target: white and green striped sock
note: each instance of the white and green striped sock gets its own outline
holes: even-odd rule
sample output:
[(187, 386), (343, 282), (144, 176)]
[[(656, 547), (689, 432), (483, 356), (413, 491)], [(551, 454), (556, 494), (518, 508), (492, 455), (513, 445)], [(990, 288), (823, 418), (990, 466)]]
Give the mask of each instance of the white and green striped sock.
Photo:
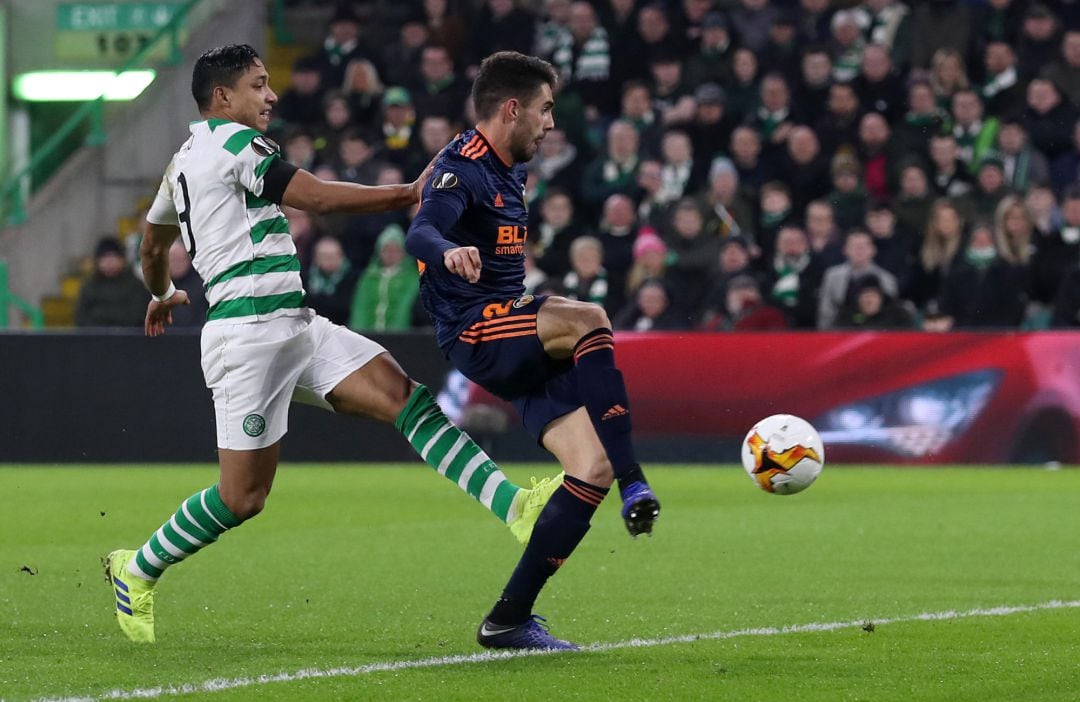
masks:
[(511, 483), (497, 466), (473, 440), (446, 417), (426, 387), (420, 384), (411, 395), (405, 407), (395, 421), (395, 425), (427, 464), (477, 500), (506, 524), (516, 518), (514, 498), (521, 488)]
[(160, 578), (166, 569), (216, 541), (227, 530), (237, 526), (242, 522), (230, 512), (221, 499), (217, 484), (187, 499), (170, 519), (160, 527), (138, 551), (128, 566), (128, 574), (153, 582)]

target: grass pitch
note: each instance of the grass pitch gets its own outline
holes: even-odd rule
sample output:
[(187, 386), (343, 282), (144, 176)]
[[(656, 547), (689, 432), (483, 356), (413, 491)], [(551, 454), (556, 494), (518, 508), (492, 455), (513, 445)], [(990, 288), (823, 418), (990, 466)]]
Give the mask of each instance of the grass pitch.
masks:
[[(192, 698), (219, 700), (375, 699), (444, 700), (510, 699), (777, 700), (1080, 700), (1080, 503), (1080, 472), (1027, 469), (864, 469), (830, 466), (811, 490), (789, 498), (762, 494), (739, 469), (652, 467), (649, 474), (665, 507), (655, 538), (633, 541), (625, 534), (613, 499), (602, 505), (591, 532), (536, 605), (559, 636), (584, 644), (607, 643), (615, 647), (572, 654), (488, 660), (475, 656), (474, 630), (500, 590), (521, 551), (507, 531), (471, 499), (421, 465), (375, 467), (283, 466), (266, 512), (167, 574), (157, 595), (158, 645), (131, 646), (116, 627), (98, 559), (114, 547), (137, 547), (186, 497), (216, 480), (214, 467), (0, 467), (0, 697), (7, 700), (133, 693), (171, 698), (182, 685), (195, 685)], [(1057, 600), (1069, 606), (1006, 614), (884, 623), (886, 619), (975, 608), (1035, 605)], [(767, 627), (846, 622), (853, 625), (822, 631), (778, 632)], [(509, 469), (512, 479), (555, 472), (552, 466)], [(745, 631), (739, 636), (674, 642), (674, 636)], [(230, 688), (211, 693), (207, 680), (230, 680)], [(634, 637), (653, 640), (649, 647), (621, 646)]]

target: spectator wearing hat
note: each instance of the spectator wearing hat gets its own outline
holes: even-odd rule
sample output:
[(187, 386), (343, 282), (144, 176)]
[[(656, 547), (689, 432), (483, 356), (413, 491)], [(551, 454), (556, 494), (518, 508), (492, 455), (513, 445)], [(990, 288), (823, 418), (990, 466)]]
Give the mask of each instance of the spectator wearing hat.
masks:
[(861, 277), (852, 282), (849, 298), (839, 310), (834, 329), (869, 330), (912, 329), (915, 325), (915, 318), (911, 310), (886, 291), (877, 276), (870, 274)]
[(1061, 59), (1041, 69), (1039, 76), (1052, 82), (1065, 96), (1074, 107), (1080, 108), (1080, 28), (1072, 28), (1064, 33), (1061, 45)]
[(826, 47), (819, 44), (809, 46), (804, 49), (800, 61), (800, 75), (794, 89), (795, 97), (794, 102), (800, 106), (800, 111), (807, 124), (814, 125), (825, 115), (832, 78), (832, 59)]
[(406, 254), (404, 246), (404, 232), (398, 224), (391, 224), (384, 228), (376, 240), (374, 258), (361, 275), (352, 300), (348, 326), (356, 331), (379, 331), (402, 330), (410, 328), (413, 306), (418, 295), (415, 261)]
[(419, 77), (410, 87), (410, 95), (418, 121), (429, 115), (437, 115), (447, 118), (453, 125), (461, 122), (463, 110), (470, 88), (455, 72), (453, 60), (449, 51), (443, 46), (431, 45), (424, 48), (421, 53)]
[(650, 279), (663, 279), (666, 271), (668, 251), (667, 247), (654, 228), (650, 226), (642, 226), (633, 244), (633, 262), (626, 276), (624, 289), (626, 299), (633, 300), (642, 283)]
[(745, 47), (756, 53), (762, 52), (769, 40), (769, 31), (780, 14), (780, 10), (766, 0), (739, 0), (738, 4), (730, 10), (730, 18), (731, 24), (734, 29), (740, 45)]
[(791, 327), (803, 329), (812, 329), (816, 327), (816, 305), (822, 272), (820, 265), (812, 254), (805, 231), (796, 225), (785, 225), (778, 231), (776, 239), (775, 253), (769, 257), (767, 296), (770, 301), (783, 311)]
[(864, 48), (859, 73), (854, 80), (855, 89), (860, 98), (862, 112), (875, 112), (883, 115), (890, 124), (896, 121), (904, 112), (905, 107), (902, 101), (904, 90), (903, 81), (894, 70), (892, 60), (885, 46), (871, 43)]
[(966, 55), (971, 44), (972, 25), (970, 4), (956, 0), (935, 0), (916, 5), (912, 11), (911, 31), (913, 38), (911, 49), (911, 67), (916, 68), (928, 68), (936, 52), (942, 49), (948, 49), (956, 52), (960, 56)]
[(684, 127), (694, 145), (695, 157), (695, 174), (693, 180), (699, 183), (704, 182), (712, 160), (726, 150), (734, 124), (727, 114), (725, 105), (726, 95), (723, 89), (715, 83), (705, 83), (696, 88), (693, 95), (696, 106), (694, 120)]
[(822, 279), (817, 315), (817, 328), (823, 330), (832, 329), (835, 325), (839, 311), (850, 301), (853, 281), (865, 276), (875, 276), (883, 289), (890, 296), (895, 297), (899, 291), (897, 280), (891, 273), (875, 263), (874, 258), (877, 252), (873, 237), (867, 231), (860, 229), (852, 229), (846, 234), (843, 248), (844, 262), (826, 269)]
[(282, 120), (292, 125), (298, 125), (306, 127), (314, 127), (321, 121), (323, 114), (323, 100), (322, 65), (318, 57), (303, 57), (294, 62), (289, 79), (289, 86), (282, 94), (273, 108), (274, 118)]
[(720, 12), (713, 11), (706, 14), (701, 23), (701, 35), (698, 50), (688, 57), (686, 64), (686, 76), (689, 83), (699, 86), (708, 83), (722, 85), (731, 82), (731, 63), (735, 47), (732, 41), (726, 17)]
[(633, 300), (628, 303), (613, 317), (614, 329), (640, 331), (638, 332), (682, 329), (687, 328), (685, 320), (673, 310), (666, 285), (661, 280), (651, 279), (646, 281), (639, 287)]
[(329, 23), (328, 34), (317, 57), (321, 67), (323, 86), (331, 86), (335, 89), (343, 85), (346, 68), (351, 61), (364, 58), (374, 61), (375, 59), (361, 43), (361, 20), (354, 10), (351, 3), (343, 2), (337, 5)]
[(705, 231), (723, 241), (733, 236), (740, 236), (752, 241), (755, 236), (753, 210), (742, 195), (739, 186), (739, 174), (731, 160), (725, 157), (717, 157), (711, 164), (708, 179), (708, 186), (698, 203), (705, 216)]
[(382, 158), (403, 167), (407, 162), (409, 154), (408, 149), (413, 139), (413, 129), (416, 117), (409, 92), (403, 87), (395, 86), (387, 89), (382, 98), (383, 112), (380, 129), (382, 138), (378, 150)]
[(1012, 47), (1004, 41), (993, 41), (987, 45), (983, 55), (985, 72), (984, 78), (979, 88), (979, 94), (984, 103), (986, 114), (999, 118), (1011, 118), (1024, 107), (1024, 92), (1016, 65), (1016, 55)]
[(148, 303), (146, 291), (142, 284), (135, 276), (125, 258), (123, 248), (115, 238), (107, 237), (99, 240), (94, 253), (94, 270), (92, 276), (83, 285), (76, 300), (74, 320), (77, 327), (142, 327)]
[(1022, 121), (1028, 133), (1032, 145), (1051, 161), (1071, 148), (1072, 144), (1073, 127), (1078, 117), (1078, 110), (1063, 99), (1055, 85), (1048, 80), (1037, 78), (1030, 82), (1027, 89), (1027, 106), (1022, 117)]
[(569, 31), (562, 33), (552, 55), (552, 63), (559, 70), (562, 80), (566, 85), (566, 89), (577, 93), (592, 111), (594, 119), (600, 113), (610, 113), (614, 107), (616, 98), (611, 89), (611, 50), (606, 29), (599, 24), (594, 8), (590, 3), (579, 0), (569, 6)]
[(980, 222), (972, 227), (967, 243), (945, 276), (941, 301), (942, 311), (953, 319), (953, 329), (982, 328), (1017, 328), (1022, 320), (1026, 304), (1024, 272), (999, 256), (995, 244), (992, 226)]
[(705, 331), (737, 331), (741, 332), (782, 330), (788, 328), (788, 322), (784, 313), (763, 299), (760, 282), (754, 277), (746, 274), (733, 277), (726, 286), (723, 306), (719, 308), (706, 308), (698, 328)]
[(1022, 77), (1028, 79), (1038, 75), (1042, 69), (1053, 64), (1060, 57), (1061, 45), (1060, 23), (1052, 11), (1045, 5), (1039, 2), (1029, 4), (1023, 18), (1021, 33), (1017, 51), (1019, 70)]
[(533, 47), (535, 18), (528, 10), (518, 7), (513, 0), (487, 0), (481, 7), (475, 19), (466, 49), (466, 76), (474, 78), (483, 59), (496, 52), (506, 50), (529, 53)]

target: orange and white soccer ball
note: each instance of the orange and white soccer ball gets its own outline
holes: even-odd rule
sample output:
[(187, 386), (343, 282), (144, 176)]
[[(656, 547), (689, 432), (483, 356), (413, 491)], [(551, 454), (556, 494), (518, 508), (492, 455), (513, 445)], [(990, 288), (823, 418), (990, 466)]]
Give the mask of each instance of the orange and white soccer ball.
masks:
[(824, 447), (819, 434), (809, 422), (796, 416), (787, 414), (776, 414), (761, 420), (749, 431), (742, 445), (741, 456), (744, 469), (761, 489), (774, 494), (787, 495), (803, 491), (816, 480), (824, 465)]

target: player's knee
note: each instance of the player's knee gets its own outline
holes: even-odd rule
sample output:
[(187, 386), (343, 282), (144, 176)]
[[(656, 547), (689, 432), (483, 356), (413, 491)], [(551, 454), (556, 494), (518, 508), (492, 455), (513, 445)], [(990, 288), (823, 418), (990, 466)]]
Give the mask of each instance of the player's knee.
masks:
[(581, 479), (589, 484), (604, 488), (610, 487), (614, 481), (614, 474), (612, 466), (606, 456), (600, 456), (591, 462)]
[(582, 335), (586, 334), (596, 329), (604, 328), (611, 329), (611, 322), (604, 308), (599, 305), (591, 303), (588, 303), (583, 305), (577, 316), (579, 320), (579, 328)]
[(260, 488), (248, 490), (236, 495), (222, 495), (222, 499), (231, 514), (241, 521), (246, 521), (256, 516), (264, 509), (269, 490)]

